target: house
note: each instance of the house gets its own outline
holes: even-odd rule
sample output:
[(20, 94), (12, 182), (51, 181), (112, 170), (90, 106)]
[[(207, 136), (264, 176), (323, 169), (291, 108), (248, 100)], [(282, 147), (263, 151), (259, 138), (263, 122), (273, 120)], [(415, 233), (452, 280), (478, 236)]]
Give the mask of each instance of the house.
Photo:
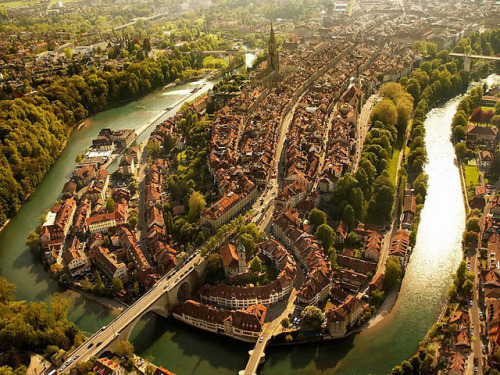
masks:
[(402, 268), (404, 268), (408, 259), (410, 250), (409, 243), (409, 232), (403, 230), (399, 230), (392, 239), (391, 244), (389, 256), (393, 256), (398, 258)]
[(362, 315), (364, 311), (364, 305), (362, 301), (353, 295), (349, 295), (340, 305), (325, 312), (326, 322), (331, 337), (344, 337), (348, 329), (352, 327)]
[(464, 375), (465, 373), (465, 363), (466, 361), (464, 355), (463, 355), (459, 352), (454, 352), (451, 357), (449, 361), (449, 365), (448, 372), (449, 375)]
[(93, 253), (93, 258), (98, 268), (106, 274), (110, 280), (116, 278), (120, 279), (125, 283), (128, 279), (127, 266), (122, 262), (118, 261), (115, 254), (110, 253), (108, 249), (98, 246)]
[(479, 162), (479, 167), (483, 170), (488, 170), (490, 167), (491, 163), (493, 160), (493, 155), (492, 151), (484, 150), (479, 152), (478, 156)]
[(406, 230), (410, 230), (411, 226), (416, 215), (417, 206), (416, 199), (415, 195), (410, 191), (405, 191), (403, 206), (402, 214), (401, 223), (402, 228)]
[(370, 231), (366, 237), (364, 243), (364, 254), (365, 258), (373, 261), (378, 262), (382, 246), (383, 237), (378, 232), (374, 231)]
[(90, 263), (86, 254), (84, 250), (85, 248), (86, 242), (80, 242), (75, 236), (71, 244), (71, 245), (63, 250), (62, 257), (71, 275), (74, 276), (78, 275), (90, 270)]
[(107, 358), (108, 357), (104, 357), (96, 360), (94, 365), (93, 372), (97, 374), (98, 375), (120, 375), (124, 374), (124, 369), (117, 363), (112, 360)]
[(56, 204), (51, 211), (46, 215), (46, 219), (41, 228), (40, 238), (42, 242), (42, 246), (54, 240), (66, 238), (73, 222), (73, 218), (77, 207), (75, 199), (67, 199), (61, 204)]
[(127, 155), (123, 156), (119, 165), (119, 171), (122, 175), (127, 176), (135, 176), (136, 170), (134, 159), (131, 155)]
[(487, 148), (494, 151), (498, 142), (498, 130), (496, 127), (484, 126), (469, 125), (467, 131), (467, 139), (466, 137), (467, 144), (470, 148), (474, 148), (479, 141), (487, 146)]
[(246, 272), (246, 263), (245, 248), (239, 242), (237, 251), (235, 246), (231, 244), (227, 244), (220, 249), (220, 253), (222, 260), (224, 271), (227, 277), (235, 276)]

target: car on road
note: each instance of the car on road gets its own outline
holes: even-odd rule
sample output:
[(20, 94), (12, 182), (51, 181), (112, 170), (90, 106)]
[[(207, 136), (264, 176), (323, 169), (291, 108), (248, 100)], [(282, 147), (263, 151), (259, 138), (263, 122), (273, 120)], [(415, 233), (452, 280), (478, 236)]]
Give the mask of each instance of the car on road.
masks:
[(78, 353), (77, 355), (74, 356), (74, 360), (78, 359), (80, 357)]
[(65, 365), (64, 364), (61, 368), (61, 371), (64, 371), (65, 370), (67, 366)]
[(262, 343), (263, 341), (263, 337), (261, 336), (259, 340), (259, 343)]
[(473, 300), (471, 299), (469, 303), (472, 308), (473, 305)]

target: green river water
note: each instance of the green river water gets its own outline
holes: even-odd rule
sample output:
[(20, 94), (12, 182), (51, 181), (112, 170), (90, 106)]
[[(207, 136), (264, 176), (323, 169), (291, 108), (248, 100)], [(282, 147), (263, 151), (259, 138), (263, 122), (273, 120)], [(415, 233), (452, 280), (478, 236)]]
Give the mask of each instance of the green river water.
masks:
[[(449, 141), (451, 121), (460, 98), (455, 98), (440, 108), (432, 110), (425, 123), (429, 163), (425, 166), (429, 177), (428, 195), (423, 211), (416, 245), (411, 258), (397, 303), (387, 317), (363, 332), (350, 338), (320, 345), (303, 345), (290, 347), (268, 348), (266, 355), (266, 361), (261, 370), (263, 374), (387, 374), (393, 366), (413, 354), (418, 344), (439, 314), (445, 295), (461, 256), (460, 244), (465, 215), (462, 200), (458, 170), (454, 163), (454, 150)], [(138, 100), (93, 116), (88, 125), (73, 133), (66, 148), (37, 189), (15, 217), (0, 234), (0, 274), (17, 285), (17, 298), (49, 303), (51, 295), (59, 292), (70, 297), (72, 302), (69, 318), (85, 331), (92, 333), (115, 317), (110, 310), (95, 302), (87, 300), (73, 293), (64, 292), (24, 245), (27, 235), (38, 225), (38, 219), (57, 199), (64, 184), (74, 167), (76, 155), (83, 152), (102, 128), (137, 128), (161, 110), (188, 96), (191, 89), (200, 82), (188, 84), (150, 94)], [(138, 323), (131, 337), (138, 354), (154, 356), (155, 362), (180, 375), (192, 374), (215, 375), (235, 374), (245, 366), (250, 346), (193, 329), (171, 319), (165, 319), (149, 313), (144, 320)], [(138, 142), (144, 142), (154, 128), (155, 123), (139, 137)], [(204, 82), (203, 92), (211, 87), (212, 82)], [(490, 76), (488, 80), (500, 80), (500, 76)]]

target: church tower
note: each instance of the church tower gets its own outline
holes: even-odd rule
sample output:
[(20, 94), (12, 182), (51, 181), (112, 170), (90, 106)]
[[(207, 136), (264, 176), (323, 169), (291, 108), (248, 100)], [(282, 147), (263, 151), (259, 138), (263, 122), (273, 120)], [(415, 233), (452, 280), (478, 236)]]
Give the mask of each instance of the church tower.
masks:
[(238, 261), (238, 274), (243, 274), (247, 272), (246, 257), (246, 253), (245, 248), (241, 242), (242, 241), (238, 241), (237, 253)]
[(279, 57), (277, 49), (274, 31), (272, 23), (271, 24), (270, 36), (269, 38), (267, 47), (268, 49), (268, 64), (275, 72), (279, 72)]

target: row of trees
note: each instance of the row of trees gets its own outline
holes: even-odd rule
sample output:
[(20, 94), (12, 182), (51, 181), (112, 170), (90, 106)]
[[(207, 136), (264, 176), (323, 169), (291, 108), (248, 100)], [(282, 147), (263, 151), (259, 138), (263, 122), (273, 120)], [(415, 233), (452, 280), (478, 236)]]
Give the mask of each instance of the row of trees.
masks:
[(391, 217), (395, 190), (393, 178), (389, 172), (389, 165), (395, 148), (401, 145), (412, 110), (413, 102), (411, 95), (404, 91), (402, 85), (395, 83), (389, 83), (382, 86), (380, 93), (383, 98), (374, 108), (371, 115), (374, 125), (366, 136), (359, 164), (358, 170), (353, 174), (347, 174), (340, 179), (333, 193), (331, 201), (332, 208), (331, 212), (332, 218), (337, 220), (342, 219), (348, 224), (350, 230), (354, 229), (358, 220), (381, 224), (390, 221)]

